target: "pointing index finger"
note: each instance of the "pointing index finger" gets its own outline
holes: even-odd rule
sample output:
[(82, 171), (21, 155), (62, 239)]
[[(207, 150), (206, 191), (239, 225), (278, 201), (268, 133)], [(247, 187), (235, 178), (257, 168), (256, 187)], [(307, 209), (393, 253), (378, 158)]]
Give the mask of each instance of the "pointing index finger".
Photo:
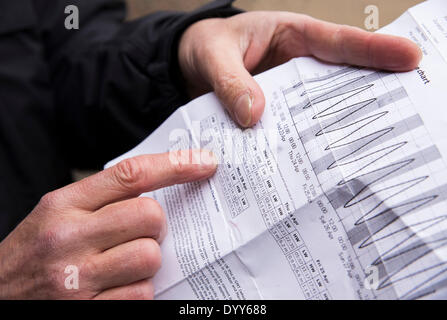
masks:
[(144, 155), (124, 160), (116, 165), (101, 172), (64, 188), (60, 190), (60, 195), (66, 205), (89, 211), (94, 211), (108, 204), (119, 201), (139, 196), (140, 194), (176, 184), (202, 180), (208, 178), (216, 171), (217, 161), (214, 155), (208, 151), (194, 150), (195, 151), (174, 151), (162, 154)]

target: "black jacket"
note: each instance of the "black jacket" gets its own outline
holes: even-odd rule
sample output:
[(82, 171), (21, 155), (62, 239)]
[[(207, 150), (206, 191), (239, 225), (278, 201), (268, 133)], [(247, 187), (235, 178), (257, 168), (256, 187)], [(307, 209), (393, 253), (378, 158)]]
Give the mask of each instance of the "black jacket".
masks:
[[(168, 12), (159, 12), (131, 22), (124, 22), (125, 6), (121, 0), (0, 0), (0, 240), (30, 212), (43, 194), (71, 182), (70, 168), (99, 168), (108, 160), (133, 147), (153, 130), (179, 106), (187, 102), (177, 64), (177, 48), (179, 37), (188, 26), (199, 19), (218, 16), (225, 17), (240, 12), (231, 7), (231, 0), (215, 1), (192, 13)], [(80, 13), (80, 30), (67, 30), (64, 23), (67, 16), (64, 11), (67, 5), (77, 5)]]

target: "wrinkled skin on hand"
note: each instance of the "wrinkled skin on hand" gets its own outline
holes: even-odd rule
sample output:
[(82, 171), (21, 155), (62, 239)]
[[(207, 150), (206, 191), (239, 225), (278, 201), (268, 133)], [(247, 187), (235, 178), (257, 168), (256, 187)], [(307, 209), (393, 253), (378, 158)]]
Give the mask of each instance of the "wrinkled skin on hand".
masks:
[(253, 126), (260, 118), (264, 110), (265, 100), (262, 91), (252, 77), (252, 75), (286, 62), (294, 57), (311, 56), (332, 63), (342, 63), (396, 71), (408, 71), (416, 68), (422, 56), (420, 48), (408, 39), (392, 36), (367, 32), (357, 28), (325, 22), (304, 15), (286, 12), (248, 12), (225, 19), (209, 19), (198, 22), (189, 27), (181, 38), (178, 55), (181, 68), (193, 97), (213, 90), (237, 123), (243, 127)]
[[(145, 197), (137, 197), (142, 193), (175, 184), (206, 179), (216, 171), (216, 161), (209, 152), (187, 152), (203, 161), (187, 161), (172, 154), (147, 155), (125, 160), (114, 166), (95, 175), (45, 195), (28, 217), (0, 244), (0, 299), (152, 299), (154, 292), (151, 280), (161, 265), (160, 243), (165, 233), (166, 227), (165, 215), (162, 208), (155, 200)], [(72, 290), (67, 289), (66, 280), (70, 274), (65, 273), (67, 266), (75, 266), (79, 272), (79, 288)]]

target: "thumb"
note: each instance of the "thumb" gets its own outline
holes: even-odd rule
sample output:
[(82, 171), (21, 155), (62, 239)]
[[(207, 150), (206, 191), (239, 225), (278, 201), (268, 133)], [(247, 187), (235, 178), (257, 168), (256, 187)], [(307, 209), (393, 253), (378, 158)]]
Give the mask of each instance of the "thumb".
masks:
[(239, 52), (232, 54), (227, 51), (226, 55), (221, 57), (215, 56), (219, 63), (209, 65), (213, 69), (211, 82), (214, 90), (218, 98), (228, 111), (234, 120), (242, 127), (251, 127), (260, 119), (264, 110), (265, 100), (262, 90), (245, 67)]

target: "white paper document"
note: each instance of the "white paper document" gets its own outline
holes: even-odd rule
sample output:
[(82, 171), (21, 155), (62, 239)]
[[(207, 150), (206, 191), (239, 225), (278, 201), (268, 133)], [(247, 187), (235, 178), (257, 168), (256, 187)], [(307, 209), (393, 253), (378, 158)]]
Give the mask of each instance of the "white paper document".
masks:
[(344, 66), (328, 65), (311, 58), (299, 58), (256, 76), (266, 98), (265, 114), (254, 128), (242, 132), (228, 116), (214, 94), (207, 94), (178, 109), (165, 123), (136, 148), (108, 164), (112, 165), (123, 159), (138, 155), (176, 150), (203, 148), (213, 150), (220, 161), (216, 175), (207, 181), (169, 187), (144, 195), (156, 199), (166, 211), (169, 233), (162, 245), (163, 264), (154, 281), (157, 299), (424, 299), (447, 298), (447, 0), (421, 3), (379, 32), (408, 37), (421, 47), (424, 57), (418, 69), (407, 73), (394, 73)]

